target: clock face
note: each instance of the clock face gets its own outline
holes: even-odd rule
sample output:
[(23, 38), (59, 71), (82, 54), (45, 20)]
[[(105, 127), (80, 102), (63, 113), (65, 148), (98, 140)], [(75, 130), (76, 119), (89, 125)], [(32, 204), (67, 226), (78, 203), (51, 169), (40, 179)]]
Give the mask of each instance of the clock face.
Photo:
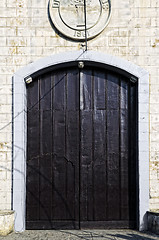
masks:
[[(77, 40), (84, 41), (85, 39), (85, 19), (84, 4), (84, 0), (50, 0), (49, 3), (49, 13), (50, 19), (55, 27), (64, 35), (72, 39)], [(108, 23), (110, 16), (111, 11), (111, 7), (110, 0), (85, 0), (86, 2), (86, 25), (87, 39), (91, 39), (97, 35), (105, 28)]]

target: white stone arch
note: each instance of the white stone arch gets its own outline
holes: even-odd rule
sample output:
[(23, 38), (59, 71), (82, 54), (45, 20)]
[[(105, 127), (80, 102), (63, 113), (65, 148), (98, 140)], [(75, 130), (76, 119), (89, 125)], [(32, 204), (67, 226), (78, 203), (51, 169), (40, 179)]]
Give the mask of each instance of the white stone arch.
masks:
[(138, 176), (139, 174), (138, 183), (139, 187), (138, 192), (138, 204), (139, 208), (138, 217), (138, 226), (139, 230), (147, 230), (147, 218), (146, 213), (149, 209), (149, 73), (140, 67), (122, 59), (110, 55), (92, 51), (82, 52), (84, 51), (76, 51), (74, 52), (68, 52), (50, 56), (39, 60), (26, 66), (15, 73), (13, 77), (13, 160), (13, 193), (12, 197), (13, 203), (13, 210), (15, 210), (15, 231), (25, 231), (25, 225), (26, 191), (26, 185), (25, 181), (26, 177), (26, 145), (27, 139), (26, 135), (27, 131), (26, 113), (27, 109), (26, 86), (25, 80), (31, 76), (35, 75), (48, 70), (48, 68), (55, 69), (59, 68), (62, 66), (77, 65), (79, 61), (87, 62), (88, 65), (94, 64), (97, 66), (101, 66), (114, 71), (120, 72), (128, 76), (132, 77), (132, 80), (136, 79), (138, 82), (138, 162)]

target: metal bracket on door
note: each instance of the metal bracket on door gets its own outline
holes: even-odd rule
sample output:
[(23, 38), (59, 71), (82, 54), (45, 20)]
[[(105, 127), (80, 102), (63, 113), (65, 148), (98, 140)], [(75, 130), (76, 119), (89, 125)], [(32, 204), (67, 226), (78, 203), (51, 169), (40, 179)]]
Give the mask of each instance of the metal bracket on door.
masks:
[(25, 79), (26, 84), (30, 84), (32, 81), (32, 77), (29, 77)]
[(78, 66), (80, 69), (84, 68), (84, 62), (80, 61), (79, 63), (78, 61)]
[(136, 83), (137, 82), (137, 78), (136, 78), (132, 76), (131, 76), (130, 80), (132, 83)]

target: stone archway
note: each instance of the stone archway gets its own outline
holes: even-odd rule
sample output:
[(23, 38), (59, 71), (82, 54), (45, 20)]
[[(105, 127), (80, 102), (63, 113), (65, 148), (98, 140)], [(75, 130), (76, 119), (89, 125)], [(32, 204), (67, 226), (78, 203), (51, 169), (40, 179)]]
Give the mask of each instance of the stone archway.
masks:
[(138, 204), (139, 208), (138, 215), (138, 226), (140, 230), (146, 229), (147, 224), (145, 214), (148, 209), (149, 195), (149, 125), (148, 121), (149, 109), (149, 74), (143, 69), (131, 63), (115, 57), (91, 51), (86, 52), (79, 51), (75, 52), (64, 53), (48, 57), (31, 64), (15, 73), (13, 77), (13, 208), (15, 211), (15, 231), (21, 231), (25, 230), (25, 220), (26, 176), (26, 140), (27, 142), (26, 133), (26, 113), (27, 109), (26, 102), (26, 85), (25, 80), (30, 81), (32, 76), (44, 72), (48, 71), (48, 69), (57, 69), (63, 66), (77, 66), (80, 61), (86, 62), (88, 66), (93, 64), (98, 67), (109, 69), (127, 76), (132, 81), (138, 81), (138, 163), (138, 170), (139, 168), (138, 177), (138, 183), (139, 187), (138, 194)]

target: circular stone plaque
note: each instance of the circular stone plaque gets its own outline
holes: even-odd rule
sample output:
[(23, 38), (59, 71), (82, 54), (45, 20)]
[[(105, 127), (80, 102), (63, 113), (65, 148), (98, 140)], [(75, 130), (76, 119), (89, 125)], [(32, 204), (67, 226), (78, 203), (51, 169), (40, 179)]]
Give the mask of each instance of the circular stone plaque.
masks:
[[(64, 35), (75, 40), (85, 41), (85, 23), (84, 4), (84, 0), (49, 0), (49, 16), (52, 23), (58, 30), (59, 31)], [(111, 7), (110, 0), (85, 0), (86, 2), (86, 19), (87, 39), (90, 39), (96, 36), (105, 28), (108, 23), (110, 16), (111, 11)]]

